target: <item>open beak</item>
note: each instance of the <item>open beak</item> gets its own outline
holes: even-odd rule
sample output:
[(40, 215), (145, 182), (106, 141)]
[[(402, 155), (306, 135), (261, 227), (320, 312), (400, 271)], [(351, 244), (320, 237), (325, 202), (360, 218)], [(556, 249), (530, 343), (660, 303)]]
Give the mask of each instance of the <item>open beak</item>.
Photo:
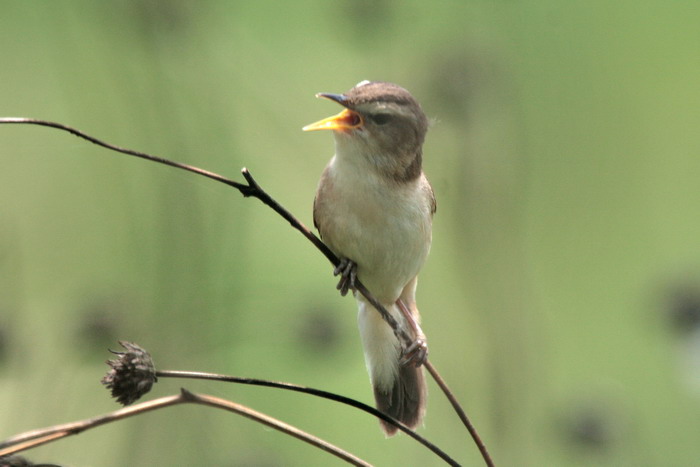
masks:
[[(354, 129), (359, 127), (364, 123), (359, 113), (346, 108), (338, 114), (324, 119), (308, 125), (302, 128), (303, 131), (326, 130), (341, 130), (341, 131)], [(334, 101), (342, 105), (346, 104), (346, 97), (341, 94), (319, 93), (315, 97), (323, 97)]]

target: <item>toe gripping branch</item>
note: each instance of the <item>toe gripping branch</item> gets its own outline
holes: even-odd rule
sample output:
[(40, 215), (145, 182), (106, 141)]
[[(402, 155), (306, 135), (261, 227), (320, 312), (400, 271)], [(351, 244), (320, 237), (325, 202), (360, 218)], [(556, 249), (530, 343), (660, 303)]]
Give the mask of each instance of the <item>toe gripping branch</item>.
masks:
[(355, 291), (355, 283), (357, 275), (357, 264), (351, 260), (344, 258), (340, 258), (340, 263), (334, 268), (334, 276), (340, 275), (340, 279), (336, 287), (340, 292), (341, 296), (345, 296), (351, 290)]
[(405, 366), (410, 364), (419, 367), (426, 362), (428, 355), (428, 347), (426, 337), (417, 321), (404, 302), (400, 298), (396, 302), (406, 321), (410, 326), (414, 339), (412, 343), (403, 349), (402, 356), (400, 363)]

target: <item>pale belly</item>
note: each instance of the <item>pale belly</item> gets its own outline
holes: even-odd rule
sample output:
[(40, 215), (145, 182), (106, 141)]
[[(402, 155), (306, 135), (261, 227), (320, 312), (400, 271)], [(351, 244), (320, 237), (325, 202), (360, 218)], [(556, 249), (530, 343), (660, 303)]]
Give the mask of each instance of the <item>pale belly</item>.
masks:
[(432, 219), (430, 201), (417, 183), (400, 188), (393, 186), (391, 190), (373, 184), (373, 189), (355, 185), (346, 189), (331, 181), (320, 188), (315, 214), (323, 239), (336, 254), (354, 261), (357, 265), (358, 277), (382, 303), (390, 304), (396, 301), (407, 283), (417, 275), (425, 260), (430, 248)]

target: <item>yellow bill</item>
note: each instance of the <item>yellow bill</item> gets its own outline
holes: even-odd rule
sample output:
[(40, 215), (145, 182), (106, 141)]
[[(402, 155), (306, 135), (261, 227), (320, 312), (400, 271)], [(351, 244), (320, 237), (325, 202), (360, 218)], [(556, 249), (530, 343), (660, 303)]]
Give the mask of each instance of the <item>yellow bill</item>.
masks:
[(328, 130), (348, 130), (360, 127), (362, 124), (362, 118), (358, 113), (348, 109), (345, 109), (338, 114), (324, 119), (308, 125), (302, 128), (303, 131)]

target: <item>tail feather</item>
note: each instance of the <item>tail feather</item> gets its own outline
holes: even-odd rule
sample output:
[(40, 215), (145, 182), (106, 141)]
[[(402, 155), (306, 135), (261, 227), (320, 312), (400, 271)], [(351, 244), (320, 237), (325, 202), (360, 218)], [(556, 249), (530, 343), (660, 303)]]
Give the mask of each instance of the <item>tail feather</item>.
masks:
[[(400, 421), (412, 429), (421, 424), (425, 412), (427, 391), (423, 369), (410, 364), (399, 367), (399, 371), (390, 390), (386, 391), (382, 388), (375, 385), (373, 388), (377, 409)], [(398, 428), (380, 419), (380, 426), (387, 436), (392, 436), (397, 432)]]
[[(412, 428), (417, 427), (422, 421), (426, 405), (426, 388), (423, 368), (412, 365), (400, 365), (401, 346), (389, 325), (384, 321), (376, 310), (362, 300), (358, 300), (359, 307), (358, 322), (364, 349), (366, 362), (374, 392), (377, 408)], [(388, 437), (395, 434), (398, 428), (382, 422), (381, 427)], [(393, 305), (386, 308), (400, 323), (403, 319), (397, 306)]]

